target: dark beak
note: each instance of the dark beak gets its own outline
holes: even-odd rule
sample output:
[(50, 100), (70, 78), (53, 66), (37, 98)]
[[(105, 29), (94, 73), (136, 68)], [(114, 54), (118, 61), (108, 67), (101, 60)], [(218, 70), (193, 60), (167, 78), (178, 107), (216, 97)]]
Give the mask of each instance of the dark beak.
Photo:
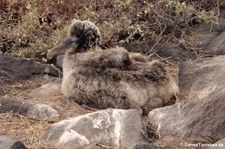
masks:
[(47, 59), (51, 59), (56, 55), (64, 54), (66, 52), (63, 50), (70, 48), (73, 44), (73, 46), (77, 46), (76, 40), (77, 42), (78, 38), (76, 37), (70, 37), (68, 38), (61, 43), (55, 47), (48, 51), (47, 55)]

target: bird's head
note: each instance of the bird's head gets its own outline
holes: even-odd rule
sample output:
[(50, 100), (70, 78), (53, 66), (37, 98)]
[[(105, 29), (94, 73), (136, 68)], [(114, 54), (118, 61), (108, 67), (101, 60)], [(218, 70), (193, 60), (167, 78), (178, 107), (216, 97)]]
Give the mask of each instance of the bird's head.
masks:
[(52, 55), (54, 55), (58, 53), (62, 53), (60, 52), (64, 49), (72, 48), (73, 52), (84, 52), (91, 49), (92, 48), (97, 45), (99, 45), (100, 39), (100, 32), (96, 25), (93, 23), (89, 21), (87, 21), (73, 20), (73, 21), (69, 30), (67, 39), (66, 39), (61, 43), (52, 49), (48, 52), (48, 58), (51, 59)]

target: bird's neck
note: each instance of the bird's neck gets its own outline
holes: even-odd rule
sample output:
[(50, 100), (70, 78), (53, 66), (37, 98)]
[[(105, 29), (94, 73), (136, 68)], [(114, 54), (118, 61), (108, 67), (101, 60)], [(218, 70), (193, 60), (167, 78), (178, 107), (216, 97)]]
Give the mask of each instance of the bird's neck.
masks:
[(72, 70), (79, 66), (82, 60), (82, 56), (87, 52), (90, 51), (94, 51), (98, 49), (99, 49), (97, 45), (96, 47), (86, 49), (82, 48), (80, 49), (78, 48), (74, 50), (75, 49), (70, 49), (66, 52), (63, 62), (63, 74), (67, 74)]
[(73, 51), (75, 50), (70, 50), (68, 51), (67, 51), (64, 57), (63, 62), (63, 74), (64, 76), (70, 72), (70, 71), (74, 69), (77, 63), (76, 64), (78, 54), (75, 52)]

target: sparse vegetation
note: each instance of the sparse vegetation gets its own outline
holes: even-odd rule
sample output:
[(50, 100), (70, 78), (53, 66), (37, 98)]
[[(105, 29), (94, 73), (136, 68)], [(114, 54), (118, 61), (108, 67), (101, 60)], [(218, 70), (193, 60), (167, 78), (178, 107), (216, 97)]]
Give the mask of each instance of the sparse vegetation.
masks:
[[(132, 43), (134, 45), (141, 44), (148, 42), (154, 45), (162, 43), (172, 43), (184, 47), (193, 44), (192, 38), (194, 34), (193, 31), (194, 27), (205, 22), (209, 23), (218, 24), (221, 18), (225, 17), (225, 0), (81, 0), (0, 0), (0, 54), (7, 54), (20, 57), (30, 58), (42, 61), (46, 61), (46, 55), (47, 51), (62, 41), (67, 36), (67, 32), (72, 19), (89, 20), (95, 23), (99, 28), (102, 35), (101, 47), (104, 48), (116, 46), (121, 46)], [(43, 121), (27, 118), (17, 114), (9, 113), (1, 113), (0, 120), (2, 133), (14, 138), (18, 138), (25, 143), (28, 148), (46, 148), (46, 142), (42, 139), (48, 127), (55, 121)], [(0, 84), (4, 89), (3, 91), (7, 96), (12, 97), (30, 102), (42, 103), (50, 105), (60, 113), (60, 117), (57, 121), (70, 117), (92, 112), (87, 107), (83, 107), (63, 97), (33, 99), (28, 101), (27, 98), (22, 91), (36, 88), (53, 80), (46, 79), (41, 75), (21, 84), (14, 80), (15, 85), (9, 85), (0, 77)], [(147, 127), (143, 135), (148, 142), (154, 143), (160, 138), (151, 125), (145, 118), (144, 122)], [(171, 74), (177, 74), (177, 71), (171, 70)], [(152, 50), (147, 53), (151, 54)], [(168, 65), (172, 65), (171, 64), (164, 62)], [(196, 51), (189, 52), (197, 53)]]
[(225, 15), (222, 10), (225, 6), (224, 2), (219, 0), (215, 1), (199, 1), (193, 0), (189, 1), (185, 0), (161, 0), (157, 1), (147, 0), (139, 1), (141, 0), (113, 0), (115, 1), (107, 0), (86, 0), (82, 1), (62, 0), (47, 1), (43, 0), (18, 0), (4, 0), (0, 2), (0, 50), (2, 53), (6, 52), (18, 56), (34, 58), (39, 56), (44, 57), (47, 50), (51, 48), (59, 42), (66, 36), (69, 23), (70, 24), (72, 19), (90, 20), (98, 25), (102, 33), (103, 38), (101, 43), (102, 47), (110, 47), (116, 45), (123, 45), (129, 43), (138, 44), (144, 42), (151, 42), (157, 44), (161, 42), (170, 42), (178, 44), (183, 43), (190, 43), (191, 29), (194, 25), (205, 22), (210, 22), (217, 23), (219, 19)]

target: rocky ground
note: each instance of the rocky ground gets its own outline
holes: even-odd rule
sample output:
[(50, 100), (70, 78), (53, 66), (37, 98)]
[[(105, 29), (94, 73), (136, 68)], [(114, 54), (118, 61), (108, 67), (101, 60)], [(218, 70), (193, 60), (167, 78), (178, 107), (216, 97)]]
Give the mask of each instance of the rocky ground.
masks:
[[(224, 91), (225, 85), (225, 57), (223, 56), (225, 52), (225, 22), (223, 19), (219, 25), (214, 27), (209, 24), (204, 24), (195, 29), (196, 33), (196, 40), (195, 46), (198, 47), (199, 56), (194, 60), (189, 57), (187, 51), (174, 45), (160, 45), (155, 47), (156, 57), (169, 63), (174, 63), (178, 68), (179, 72), (177, 75), (180, 91), (175, 104), (153, 110), (145, 117), (141, 117), (141, 111), (132, 109), (130, 110), (114, 109), (100, 110), (93, 109), (84, 105), (79, 105), (64, 97), (60, 92), (61, 77), (62, 75), (60, 69), (48, 64), (44, 64), (29, 60), (2, 55), (0, 57), (0, 118), (0, 148), (5, 149), (10, 148), (63, 148), (67, 149), (78, 148), (100, 148), (104, 149), (115, 148), (149, 149), (162, 148), (217, 148), (225, 148), (225, 117), (224, 113), (225, 105), (225, 96)], [(144, 49), (145, 47), (131, 47), (127, 47), (128, 50), (134, 50), (134, 48), (140, 48)]]
[[(27, 148), (45, 148), (47, 143), (43, 140), (43, 136), (50, 125), (56, 121), (62, 120), (66, 118), (79, 115), (84, 114), (90, 111), (80, 106), (75, 103), (68, 100), (61, 95), (59, 91), (59, 87), (54, 87), (54, 85), (50, 87), (46, 86), (40, 90), (35, 90), (45, 84), (53, 82), (58, 78), (52, 75), (52, 73), (56, 76), (60, 75), (56, 69), (48, 65), (43, 65), (38, 63), (34, 63), (30, 60), (17, 59), (10, 57), (6, 57), (14, 61), (20, 66), (24, 65), (25, 70), (20, 67), (14, 67), (14, 69), (11, 69), (14, 64), (12, 62), (7, 65), (1, 65), (1, 68), (6, 68), (0, 72), (3, 73), (2, 77), (0, 90), (1, 90), (0, 115), (1, 119), (1, 135), (6, 135), (11, 137), (16, 138), (26, 144)], [(35, 111), (34, 105), (38, 104), (44, 104), (50, 106), (43, 109), (39, 108)], [(37, 73), (28, 71), (27, 68), (31, 68), (36, 71), (40, 71)], [(23, 79), (16, 75), (27, 75), (27, 77)], [(52, 68), (52, 72), (44, 73), (50, 67)], [(0, 60), (5, 60), (3, 55)], [(52, 109), (54, 109), (58, 112), (52, 112)], [(38, 65), (44, 66), (39, 69)], [(9, 70), (15, 71), (15, 74)], [(32, 109), (29, 113), (28, 109)], [(25, 60), (28, 63), (24, 63)], [(47, 91), (45, 94), (45, 89)], [(20, 101), (19, 103), (16, 101)]]

